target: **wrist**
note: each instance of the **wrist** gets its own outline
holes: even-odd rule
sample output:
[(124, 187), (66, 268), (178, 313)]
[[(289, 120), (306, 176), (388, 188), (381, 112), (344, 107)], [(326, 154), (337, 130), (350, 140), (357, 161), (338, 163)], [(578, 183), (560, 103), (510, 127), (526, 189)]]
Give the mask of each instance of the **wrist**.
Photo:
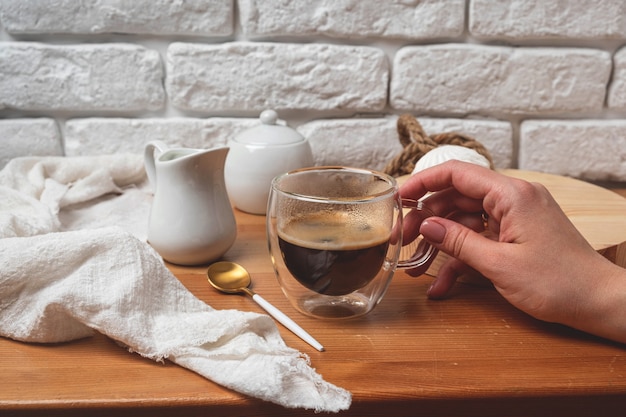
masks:
[(620, 267), (603, 258), (598, 273), (594, 292), (590, 297), (590, 309), (586, 312), (585, 317), (580, 326), (573, 326), (582, 330), (598, 336), (617, 341), (622, 343), (626, 343), (626, 269)]

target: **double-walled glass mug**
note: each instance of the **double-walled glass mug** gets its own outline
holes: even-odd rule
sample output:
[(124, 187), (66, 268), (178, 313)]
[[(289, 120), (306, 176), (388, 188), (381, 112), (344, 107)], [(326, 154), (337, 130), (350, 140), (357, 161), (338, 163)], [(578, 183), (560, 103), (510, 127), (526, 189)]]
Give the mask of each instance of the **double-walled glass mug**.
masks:
[(272, 181), (267, 214), (267, 232), (269, 248), (275, 272), (282, 290), (292, 305), (301, 312), (312, 317), (333, 319), (359, 317), (371, 311), (383, 298), (396, 268), (412, 268), (423, 266), (436, 254), (436, 250), (419, 236), (408, 244), (402, 245), (402, 231), (403, 211), (418, 220), (416, 224), (433, 215), (420, 201), (401, 201), (395, 179), (381, 172), (345, 167), (315, 167), (296, 170), (278, 176)]

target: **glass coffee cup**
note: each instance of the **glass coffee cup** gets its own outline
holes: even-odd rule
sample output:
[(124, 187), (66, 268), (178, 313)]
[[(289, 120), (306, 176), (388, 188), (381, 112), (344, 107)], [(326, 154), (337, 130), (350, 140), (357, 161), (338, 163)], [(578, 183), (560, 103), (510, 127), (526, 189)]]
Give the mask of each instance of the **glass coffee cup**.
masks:
[(272, 181), (267, 214), (267, 234), (270, 253), (277, 278), (283, 292), (292, 305), (303, 314), (319, 318), (340, 319), (359, 317), (369, 312), (381, 301), (397, 268), (416, 268), (424, 265), (435, 256), (437, 250), (419, 236), (410, 243), (402, 242), (402, 228), (403, 216), (412, 216), (420, 223), (426, 218), (434, 215), (421, 201), (401, 200), (395, 178), (373, 170), (344, 167), (314, 167), (295, 170), (278, 176)]

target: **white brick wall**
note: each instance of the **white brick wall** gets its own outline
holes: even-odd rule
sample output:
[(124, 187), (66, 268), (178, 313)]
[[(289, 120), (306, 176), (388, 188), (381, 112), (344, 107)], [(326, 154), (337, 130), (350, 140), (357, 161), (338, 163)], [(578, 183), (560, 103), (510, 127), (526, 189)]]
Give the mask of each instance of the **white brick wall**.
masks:
[(423, 112), (436, 111), (454, 114), (489, 113), (525, 114), (547, 114), (557, 112), (594, 112), (602, 109), (611, 68), (611, 56), (607, 52), (595, 50), (564, 48), (538, 48), (481, 46), (465, 44), (444, 44), (446, 45), (403, 47), (397, 53), (394, 61), (390, 94), (391, 106), (396, 109)]
[(470, 28), (471, 33), (478, 38), (508, 40), (552, 39), (556, 41), (566, 39), (579, 40), (596, 39), (600, 40), (611, 39), (623, 40), (626, 35), (626, 3), (619, 0), (570, 0), (566, 1), (534, 0), (495, 1), (491, 0), (473, 0), (469, 2)]
[(12, 158), (34, 154), (44, 156), (54, 156), (62, 154), (61, 135), (56, 123), (53, 119), (45, 118), (18, 118), (14, 119), (0, 120), (0, 141), (1, 145), (0, 156), (0, 167), (3, 167)]
[(0, 48), (0, 70), (3, 75), (0, 79), (0, 107), (31, 111), (51, 111), (55, 110), (80, 111), (88, 110), (99, 111), (119, 111), (156, 110), (162, 108), (165, 102), (165, 94), (161, 84), (163, 74), (158, 53), (136, 45), (126, 44), (104, 44), (61, 46), (27, 42), (11, 42), (2, 44)]
[[(521, 129), (523, 139), (520, 151), (520, 163), (535, 170), (595, 180), (603, 179), (623, 181), (626, 175), (626, 120), (566, 120), (530, 120), (522, 123)], [(563, 155), (555, 159), (554, 155)]]
[(170, 118), (143, 118), (139, 119), (123, 118), (79, 118), (68, 120), (65, 125), (65, 147), (66, 155), (74, 156), (88, 154), (94, 151), (105, 154), (141, 152), (148, 141), (161, 140), (173, 146), (179, 146), (193, 148), (206, 148), (225, 145), (228, 138), (256, 125), (257, 121), (253, 119), (233, 118), (188, 118), (172, 117)]
[(185, 43), (174, 43), (167, 49), (167, 90), (173, 106), (182, 110), (213, 112), (220, 111), (254, 111), (259, 112), (271, 107), (277, 111), (293, 109), (302, 110), (329, 110), (378, 111), (384, 108), (387, 98), (388, 68), (384, 53), (376, 48), (357, 46), (342, 46), (323, 44), (308, 44), (235, 42), (216, 45), (204, 45)]
[(613, 80), (609, 87), (608, 98), (608, 107), (615, 110), (619, 110), (623, 111), (626, 110), (626, 47), (616, 52), (613, 59), (614, 63), (614, 71)]
[(60, 0), (52, 1), (30, 0), (2, 0), (2, 23), (8, 32), (15, 35), (28, 34), (87, 34), (110, 33), (176, 35), (225, 36), (233, 34), (233, 0), (187, 0), (174, 2), (170, 0), (135, 0), (123, 2), (116, 2), (96, 0)]
[(282, 0), (240, 0), (238, 2), (243, 33), (251, 37), (311, 37), (319, 35), (344, 39), (365, 38), (384, 38), (423, 39), (460, 36), (463, 32), (465, 0), (384, 1), (376, 0), (340, 0), (298, 1), (286, 2)]
[(378, 0), (293, 0), (191, 0), (177, 3), (167, 0), (136, 0), (131, 2), (83, 1), (0, 0), (0, 168), (11, 158), (24, 155), (80, 155), (141, 151), (145, 142), (155, 139), (189, 147), (209, 147), (226, 143), (227, 139), (256, 123), (259, 112), (271, 107), (311, 141), (317, 164), (346, 164), (380, 169), (401, 150), (394, 125), (399, 114), (408, 112), (419, 118), (428, 133), (457, 130), (481, 141), (492, 153), (497, 166), (543, 171), (593, 180), (626, 181), (626, 3), (622, 0), (608, 0), (555, 2), (548, 0), (433, 0), (386, 2)]

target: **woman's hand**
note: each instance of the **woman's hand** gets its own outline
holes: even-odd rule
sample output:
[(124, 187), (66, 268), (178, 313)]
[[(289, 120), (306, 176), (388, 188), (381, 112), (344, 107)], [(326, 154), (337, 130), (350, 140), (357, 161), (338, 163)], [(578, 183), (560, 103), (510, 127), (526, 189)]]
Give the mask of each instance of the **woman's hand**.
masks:
[(400, 189), (402, 198), (418, 199), (428, 192), (434, 192), (424, 203), (439, 216), (426, 219), (418, 229), (409, 217), (405, 223), (404, 232), (409, 240), (419, 232), (434, 246), (452, 257), (441, 268), (428, 293), (430, 298), (443, 298), (462, 274), (479, 273), (490, 280), (499, 293), (516, 307), (541, 320), (560, 323), (626, 343), (626, 270), (613, 264), (598, 254), (576, 229), (547, 190), (542, 185), (508, 177), (478, 166), (458, 161), (450, 161), (413, 175)]

